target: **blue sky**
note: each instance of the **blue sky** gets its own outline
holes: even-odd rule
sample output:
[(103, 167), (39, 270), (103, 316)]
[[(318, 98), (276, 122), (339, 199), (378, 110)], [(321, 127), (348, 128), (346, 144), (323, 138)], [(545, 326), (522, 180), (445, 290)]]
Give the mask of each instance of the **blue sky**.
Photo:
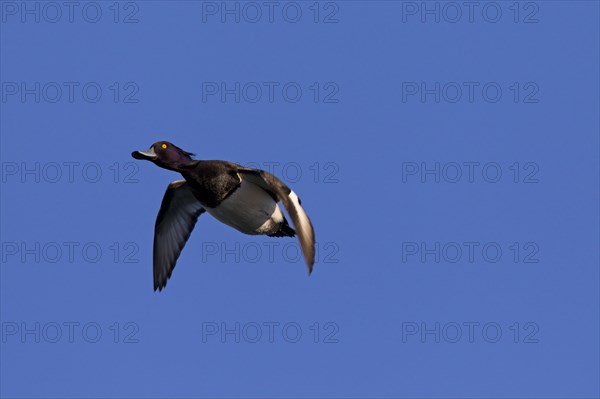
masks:
[[(597, 1), (479, 2), (468, 7), (461, 2), (236, 2), (164, 1), (56, 3), (0, 1), (1, 314), (0, 395), (7, 398), (56, 397), (552, 397), (590, 398), (599, 396), (599, 119), (599, 9)], [(295, 239), (247, 236), (202, 215), (164, 292), (152, 292), (151, 258), (154, 221), (166, 186), (180, 175), (131, 158), (129, 153), (166, 139), (204, 159), (223, 159), (270, 170), (295, 189), (313, 222), (317, 240), (317, 262), (309, 279)]]

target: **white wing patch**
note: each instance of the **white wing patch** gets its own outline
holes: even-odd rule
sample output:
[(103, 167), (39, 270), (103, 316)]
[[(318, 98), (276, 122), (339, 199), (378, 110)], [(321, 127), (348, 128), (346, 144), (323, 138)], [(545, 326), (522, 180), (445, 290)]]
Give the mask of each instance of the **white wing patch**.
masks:
[(306, 231), (313, 230), (310, 228), (311, 224), (307, 215), (301, 205), (298, 197), (293, 190), (289, 195), (289, 196), (292, 201), (293, 205), (298, 213), (300, 221), (300, 226), (296, 226), (297, 229), (302, 229)]

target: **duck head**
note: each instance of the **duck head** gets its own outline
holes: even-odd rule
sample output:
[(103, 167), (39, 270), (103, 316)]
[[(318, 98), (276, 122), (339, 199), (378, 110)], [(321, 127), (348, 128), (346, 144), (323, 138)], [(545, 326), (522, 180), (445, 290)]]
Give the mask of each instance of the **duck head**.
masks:
[(163, 168), (171, 170), (178, 171), (181, 167), (186, 165), (193, 161), (192, 157), (194, 154), (185, 151), (171, 143), (166, 141), (160, 141), (155, 143), (146, 151), (133, 151), (131, 155), (133, 158), (138, 159), (148, 160)]

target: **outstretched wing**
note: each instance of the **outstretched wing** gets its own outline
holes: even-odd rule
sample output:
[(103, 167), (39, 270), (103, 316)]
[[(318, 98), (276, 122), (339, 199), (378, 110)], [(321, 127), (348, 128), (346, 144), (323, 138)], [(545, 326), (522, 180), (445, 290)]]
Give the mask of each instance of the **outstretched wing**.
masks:
[(190, 189), (184, 179), (170, 183), (166, 191), (156, 220), (155, 229), (153, 256), (154, 290), (162, 290), (166, 285), (176, 264), (178, 258), (195, 225), (200, 214), (205, 211)]
[(263, 170), (239, 167), (238, 171), (242, 179), (259, 186), (269, 193), (276, 201), (281, 201), (286, 209), (291, 218), (297, 234), (308, 268), (309, 274), (311, 273), (314, 264), (315, 248), (314, 250), (315, 240), (314, 230), (310, 220), (301, 205), (301, 201), (295, 193), (277, 177)]

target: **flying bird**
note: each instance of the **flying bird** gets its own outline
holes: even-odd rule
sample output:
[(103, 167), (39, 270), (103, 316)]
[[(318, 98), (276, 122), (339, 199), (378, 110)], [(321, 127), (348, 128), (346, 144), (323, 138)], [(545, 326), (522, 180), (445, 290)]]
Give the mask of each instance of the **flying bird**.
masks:
[[(147, 160), (163, 168), (181, 173), (184, 179), (171, 182), (165, 192), (155, 225), (153, 255), (154, 290), (163, 290), (172, 273), (178, 258), (200, 215), (207, 212), (221, 222), (230, 226), (243, 233), (251, 235), (265, 235), (273, 237), (293, 237), (297, 234), (310, 276), (313, 268), (315, 252), (315, 237), (312, 223), (302, 207), (299, 197), (278, 178), (263, 170), (244, 167), (235, 163), (219, 160), (192, 160), (194, 154), (187, 152), (167, 141), (155, 142), (147, 151), (135, 151), (131, 154), (133, 158)], [(294, 228), (290, 226), (278, 205), (278, 201), (282, 203), (292, 220)]]

